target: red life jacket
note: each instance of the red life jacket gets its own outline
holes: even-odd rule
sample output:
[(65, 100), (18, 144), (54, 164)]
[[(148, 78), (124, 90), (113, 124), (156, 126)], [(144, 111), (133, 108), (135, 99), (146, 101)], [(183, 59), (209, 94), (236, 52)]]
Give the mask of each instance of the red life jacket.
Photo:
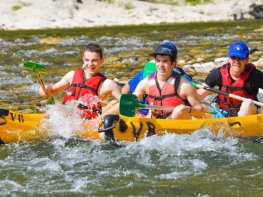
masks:
[[(247, 98), (249, 98), (254, 99), (254, 95), (249, 94), (245, 87), (246, 87), (246, 82), (249, 77), (251, 73), (255, 68), (256, 67), (252, 64), (247, 64), (246, 67), (245, 71), (241, 74), (237, 80), (235, 82), (231, 77), (229, 71), (230, 67), (230, 63), (225, 63), (220, 69), (221, 74), (222, 78), (222, 86), (220, 89), (221, 91), (233, 94)], [(229, 112), (232, 110), (236, 111), (234, 113), (234, 114), (238, 112), (242, 103), (242, 101), (228, 97), (227, 97), (222, 94), (218, 94), (218, 103), (220, 107)]]
[[(148, 103), (160, 106), (170, 106), (175, 107), (181, 104), (186, 104), (186, 101), (181, 98), (178, 96), (177, 91), (180, 81), (180, 75), (174, 72), (173, 72), (169, 78), (166, 82), (162, 89), (160, 88), (158, 83), (156, 79), (156, 72), (148, 76), (149, 88)], [(151, 114), (157, 118), (167, 118), (172, 112), (172, 110), (160, 110), (154, 109)]]
[(75, 100), (82, 100), (84, 104), (79, 104), (78, 107), (81, 111), (81, 116), (90, 119), (95, 118), (102, 113), (102, 107), (99, 101), (96, 103), (92, 102), (92, 98), (98, 96), (98, 89), (100, 85), (106, 78), (105, 76), (99, 73), (92, 77), (86, 80), (85, 81), (84, 75), (84, 71), (81, 69), (76, 69), (73, 78), (72, 83), (64, 96), (63, 101), (64, 103), (67, 102)]

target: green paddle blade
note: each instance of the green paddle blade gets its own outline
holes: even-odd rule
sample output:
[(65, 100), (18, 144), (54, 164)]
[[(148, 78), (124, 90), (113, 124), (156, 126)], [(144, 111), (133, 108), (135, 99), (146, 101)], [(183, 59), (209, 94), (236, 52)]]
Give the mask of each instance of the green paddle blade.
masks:
[(24, 62), (24, 66), (27, 70), (37, 73), (46, 73), (46, 66), (43, 64), (38, 63), (31, 61), (26, 61)]
[(143, 106), (143, 105), (139, 103), (137, 96), (133, 94), (122, 94), (120, 100), (119, 110), (122, 115), (130, 117), (134, 117), (136, 112), (136, 108), (144, 107)]
[[(36, 76), (41, 87), (46, 94), (47, 92), (47, 90), (45, 86), (44, 81), (41, 75), (42, 73), (46, 73), (46, 69), (47, 69), (45, 65), (43, 64), (38, 63), (36, 62), (30, 61), (26, 61), (24, 62), (24, 66), (27, 70), (31, 71), (36, 74)], [(47, 104), (55, 104), (55, 100), (53, 96), (52, 96), (47, 99)]]

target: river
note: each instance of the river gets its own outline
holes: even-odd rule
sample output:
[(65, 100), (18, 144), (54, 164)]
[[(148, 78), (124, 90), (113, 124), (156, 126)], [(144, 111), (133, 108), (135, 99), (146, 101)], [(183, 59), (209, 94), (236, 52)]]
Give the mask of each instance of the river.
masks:
[[(0, 186), (1, 196), (167, 196), (201, 196), (205, 197), (220, 196), (263, 196), (263, 144), (262, 139), (246, 139), (211, 135), (208, 129), (202, 129), (190, 135), (183, 135), (169, 134), (162, 136), (153, 136), (134, 143), (123, 143), (123, 147), (115, 147), (101, 141), (90, 141), (78, 139), (67, 135), (62, 135), (32, 142), (13, 143), (0, 146)], [(87, 43), (94, 42), (98, 43), (104, 48), (105, 63), (101, 70), (111, 79), (115, 78), (125, 81), (136, 74), (150, 58), (149, 54), (162, 40), (172, 40), (179, 48), (179, 58), (191, 64), (201, 57), (207, 62), (227, 55), (228, 45), (235, 40), (245, 40), (251, 48), (263, 49), (263, 20), (203, 23), (150, 25), (136, 26), (44, 30), (24, 31), (0, 31), (0, 103), (1, 107), (22, 112), (41, 112), (44, 108), (43, 99), (37, 94), (39, 86), (35, 77), (23, 67), (23, 61), (30, 60), (42, 63), (47, 66), (47, 72), (44, 77), (46, 83), (56, 82), (68, 71), (81, 66), (83, 49)], [(58, 118), (56, 131), (62, 132), (67, 130), (66, 125), (70, 124), (70, 119), (64, 119)], [(262, 55), (262, 51), (253, 55), (255, 59), (259, 59)], [(55, 96), (56, 102), (60, 102), (62, 94)], [(198, 74), (193, 77), (202, 78), (204, 74)]]

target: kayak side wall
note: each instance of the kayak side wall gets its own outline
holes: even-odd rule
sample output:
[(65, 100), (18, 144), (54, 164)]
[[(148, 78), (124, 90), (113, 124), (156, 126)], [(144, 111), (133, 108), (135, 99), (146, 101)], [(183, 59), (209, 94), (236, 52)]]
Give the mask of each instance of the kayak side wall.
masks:
[(167, 132), (171, 133), (182, 134), (190, 134), (195, 131), (206, 127), (210, 129), (212, 133), (217, 134), (220, 132), (223, 132), (225, 136), (246, 137), (250, 137), (263, 135), (263, 113), (258, 115), (253, 115), (242, 117), (235, 117), (215, 119), (211, 118), (207, 119), (179, 120), (165, 119), (155, 119), (135, 117), (130, 117), (120, 116), (120, 120), (116, 123), (116, 127), (113, 129), (114, 137), (119, 140), (124, 141), (135, 141), (143, 138), (143, 137), (155, 134), (158, 135), (162, 135)]
[(24, 114), (10, 111), (8, 115), (4, 117), (2, 116), (0, 119), (0, 139), (2, 143), (6, 143), (17, 142), (23, 140), (31, 140), (39, 138), (41, 138), (44, 134), (37, 129), (40, 124), (43, 115), (41, 114)]

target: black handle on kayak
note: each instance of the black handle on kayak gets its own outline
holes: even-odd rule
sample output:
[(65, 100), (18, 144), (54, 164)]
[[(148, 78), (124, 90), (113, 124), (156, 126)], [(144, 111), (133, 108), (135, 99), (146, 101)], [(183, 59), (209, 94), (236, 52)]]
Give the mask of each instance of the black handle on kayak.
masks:
[(1, 117), (6, 116), (10, 115), (9, 114), (9, 110), (1, 108), (0, 109), (0, 115)]
[(9, 110), (1, 108), (0, 109), (0, 117), (2, 120), (2, 122), (0, 122), (0, 125), (5, 125), (6, 124), (6, 120), (5, 117), (9, 115)]

